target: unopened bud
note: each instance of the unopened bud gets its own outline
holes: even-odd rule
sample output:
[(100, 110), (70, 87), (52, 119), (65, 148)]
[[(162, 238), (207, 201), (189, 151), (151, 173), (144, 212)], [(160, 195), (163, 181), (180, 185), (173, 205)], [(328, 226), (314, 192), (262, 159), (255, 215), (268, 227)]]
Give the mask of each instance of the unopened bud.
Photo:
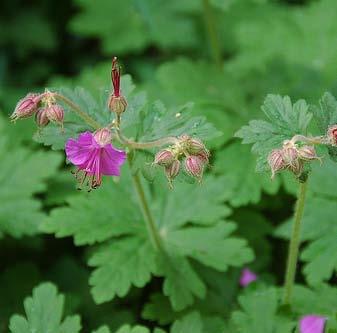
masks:
[(123, 96), (119, 96), (111, 95), (108, 102), (108, 107), (110, 111), (115, 113), (118, 115), (120, 115), (126, 110), (127, 106), (127, 102), (126, 100)]
[(35, 115), (35, 120), (36, 124), (40, 127), (43, 127), (49, 124), (49, 120), (47, 116), (46, 108), (39, 108)]
[(165, 172), (167, 177), (169, 181), (170, 182), (178, 175), (180, 170), (180, 166), (181, 164), (179, 160), (174, 160), (169, 166), (165, 167)]
[(107, 128), (104, 128), (97, 130), (94, 135), (94, 138), (97, 143), (101, 146), (104, 146), (110, 143), (111, 143), (112, 137), (111, 130)]
[(186, 158), (184, 163), (185, 165), (185, 169), (189, 175), (190, 175), (199, 179), (201, 178), (203, 173), (204, 167), (204, 163), (199, 157), (194, 155), (191, 155)]
[(163, 166), (168, 166), (173, 162), (175, 158), (172, 152), (173, 151), (167, 150), (169, 149), (165, 149), (160, 151), (155, 155), (154, 163)]
[(188, 142), (187, 150), (191, 155), (195, 155), (200, 153), (203, 152), (207, 153), (208, 151), (205, 146), (200, 140), (192, 138)]
[(48, 119), (53, 122), (60, 124), (63, 124), (64, 116), (64, 110), (60, 105), (56, 104), (53, 104), (48, 107), (46, 107), (46, 111)]
[(320, 160), (320, 157), (317, 156), (315, 149), (313, 146), (310, 146), (306, 145), (298, 149), (298, 153), (300, 158), (305, 161), (316, 160), (314, 159)]
[(273, 179), (276, 173), (277, 172), (284, 169), (286, 165), (283, 157), (283, 153), (282, 149), (274, 149), (276, 150), (272, 150), (268, 157), (268, 163), (271, 169), (272, 174), (271, 178), (272, 177)]
[(298, 149), (296, 145), (292, 141), (288, 141), (288, 140), (284, 142), (283, 147), (283, 158), (286, 164), (291, 167), (297, 164), (298, 158), (299, 158)]
[(303, 160), (298, 159), (291, 165), (289, 165), (287, 166), (289, 170), (293, 172), (296, 176), (300, 176), (303, 171), (303, 169), (304, 165)]
[(328, 128), (327, 135), (327, 139), (329, 144), (333, 146), (337, 146), (337, 125), (333, 125)]
[(38, 105), (41, 99), (41, 94), (36, 94), (30, 93), (27, 95), (17, 103), (16, 107), (14, 111), (11, 116), (11, 119), (14, 120), (25, 118), (27, 118), (31, 116), (37, 111)]
[(209, 164), (209, 158), (210, 154), (208, 150), (206, 150), (208, 149), (204, 150), (195, 155), (196, 156), (205, 164)]

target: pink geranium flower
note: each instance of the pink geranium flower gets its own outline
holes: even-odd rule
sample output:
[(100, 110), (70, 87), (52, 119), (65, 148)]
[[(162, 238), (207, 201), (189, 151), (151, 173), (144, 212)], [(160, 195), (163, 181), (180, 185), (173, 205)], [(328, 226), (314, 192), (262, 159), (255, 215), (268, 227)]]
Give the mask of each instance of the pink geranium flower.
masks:
[(247, 268), (246, 268), (242, 270), (241, 275), (239, 282), (242, 287), (245, 287), (254, 281), (257, 280), (257, 275), (249, 269)]
[(101, 185), (102, 179), (102, 175), (119, 176), (120, 174), (120, 167), (125, 161), (126, 157), (126, 153), (113, 147), (111, 143), (112, 136), (110, 129), (104, 128), (92, 133), (87, 131), (87, 132), (80, 134), (77, 140), (73, 139), (68, 140), (65, 147), (66, 155), (69, 161), (79, 168), (75, 174), (80, 188), (84, 185), (89, 187), (89, 189), (94, 189)]
[(299, 323), (300, 333), (324, 333), (326, 318), (322, 316), (314, 315), (306, 315), (300, 319), (300, 325)]

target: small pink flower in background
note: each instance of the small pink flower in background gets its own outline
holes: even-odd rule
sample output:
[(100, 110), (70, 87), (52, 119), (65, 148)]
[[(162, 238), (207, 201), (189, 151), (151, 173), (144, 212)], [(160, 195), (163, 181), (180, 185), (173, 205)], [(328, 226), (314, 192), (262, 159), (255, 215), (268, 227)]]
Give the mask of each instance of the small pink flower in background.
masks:
[(86, 186), (90, 189), (94, 189), (101, 185), (102, 179), (102, 175), (119, 176), (120, 174), (120, 167), (125, 161), (126, 157), (126, 153), (113, 147), (111, 143), (111, 133), (109, 129), (104, 128), (92, 133), (87, 131), (87, 132), (80, 134), (77, 140), (73, 139), (68, 140), (65, 147), (66, 155), (69, 161), (75, 165), (78, 169), (75, 175), (79, 183), (79, 187)]
[(322, 316), (314, 315), (308, 315), (301, 318), (299, 323), (300, 333), (324, 333), (326, 318)]
[(246, 287), (247, 286), (252, 282), (256, 280), (258, 278), (256, 274), (249, 269), (247, 268), (246, 268), (242, 270), (241, 275), (239, 282), (242, 287)]

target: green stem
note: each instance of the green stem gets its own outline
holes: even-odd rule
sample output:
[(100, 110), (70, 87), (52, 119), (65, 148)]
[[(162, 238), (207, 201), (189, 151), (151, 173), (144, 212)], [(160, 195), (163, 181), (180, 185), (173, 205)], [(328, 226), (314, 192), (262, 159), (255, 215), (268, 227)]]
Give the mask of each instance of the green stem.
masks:
[(92, 118), (85, 112), (81, 110), (79, 106), (66, 97), (60, 94), (56, 93), (52, 93), (52, 94), (55, 98), (60, 100), (67, 104), (70, 108), (72, 108), (74, 112), (84, 120), (87, 124), (95, 129), (98, 129), (102, 127), (101, 125)]
[(203, 8), (205, 24), (209, 39), (212, 55), (213, 60), (217, 67), (220, 68), (222, 67), (221, 54), (217, 32), (214, 23), (215, 21), (213, 15), (212, 9), (209, 3), (209, 0), (203, 0)]
[[(151, 242), (155, 250), (162, 250), (161, 238), (157, 229), (155, 221), (153, 217), (148, 203), (146, 197), (138, 172), (134, 174), (132, 174), (132, 178), (134, 187), (136, 191), (144, 218), (148, 234)], [(132, 163), (131, 158), (129, 153), (128, 156), (128, 163), (131, 171), (132, 167)]]
[(148, 149), (165, 145), (178, 143), (180, 141), (175, 137), (165, 137), (157, 140), (145, 142), (137, 142), (124, 137), (119, 128), (116, 128), (116, 134), (119, 141), (123, 144), (131, 148), (136, 149)]
[(299, 188), (298, 196), (295, 209), (294, 218), (291, 237), (289, 245), (287, 265), (285, 280), (284, 291), (284, 295), (283, 304), (290, 304), (291, 301), (292, 291), (295, 279), (298, 257), (300, 243), (301, 223), (303, 215), (307, 188), (307, 181), (300, 183)]

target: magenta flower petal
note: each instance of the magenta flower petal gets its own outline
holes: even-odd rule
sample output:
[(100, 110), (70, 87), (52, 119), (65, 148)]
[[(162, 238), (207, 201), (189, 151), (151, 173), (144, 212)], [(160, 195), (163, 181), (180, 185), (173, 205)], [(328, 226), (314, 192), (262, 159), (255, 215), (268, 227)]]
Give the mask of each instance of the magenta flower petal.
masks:
[(88, 157), (93, 149), (95, 148), (96, 144), (91, 133), (90, 132), (87, 132), (80, 134), (77, 140), (71, 139), (68, 140), (65, 147), (66, 155), (69, 161), (75, 165), (78, 166), (85, 163), (88, 159)]
[(94, 134), (87, 132), (80, 134), (77, 140), (69, 139), (66, 144), (65, 149), (68, 160), (78, 167), (78, 171), (76, 173), (76, 177), (80, 184), (80, 187), (84, 186), (89, 187), (89, 189), (98, 187), (101, 183), (102, 179), (102, 175), (109, 175), (120, 176), (120, 167), (125, 161), (126, 157), (126, 153), (113, 147), (110, 143), (104, 144), (103, 140), (109, 142), (109, 133), (106, 133), (108, 129), (103, 129), (99, 130)]
[(322, 316), (314, 315), (308, 315), (301, 318), (299, 326), (300, 326), (300, 333), (324, 333), (326, 318)]
[(125, 162), (126, 158), (126, 154), (124, 151), (116, 149), (111, 144), (107, 144), (109, 145), (104, 146), (104, 150), (102, 151), (101, 160), (101, 171), (103, 175), (110, 175), (119, 176), (120, 174), (120, 169), (121, 165)]
[(248, 285), (252, 282), (256, 280), (257, 280), (257, 275), (253, 272), (247, 268), (246, 268), (242, 270), (241, 275), (239, 282), (242, 287), (246, 287)]

